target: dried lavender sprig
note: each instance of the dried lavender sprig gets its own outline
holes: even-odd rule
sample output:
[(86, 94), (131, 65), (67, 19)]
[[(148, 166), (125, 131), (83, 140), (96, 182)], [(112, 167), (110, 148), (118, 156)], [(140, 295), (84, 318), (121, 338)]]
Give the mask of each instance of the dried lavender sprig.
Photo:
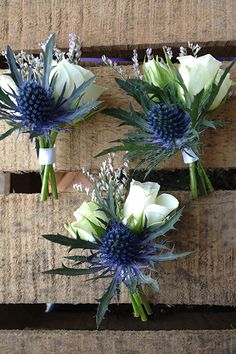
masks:
[[(28, 79), (29, 70), (31, 70), (33, 75), (37, 75), (42, 72), (43, 68), (43, 56), (41, 52), (38, 56), (34, 56), (33, 54), (25, 52), (26, 51), (22, 51), (15, 55), (16, 63), (18, 64), (24, 79)], [(76, 34), (71, 33), (69, 38), (69, 51), (66, 53), (55, 47), (53, 51), (54, 58), (58, 63), (62, 60), (67, 56), (68, 61), (73, 63), (78, 64), (80, 60), (82, 43), (79, 36), (75, 35)], [(46, 45), (49, 40), (51, 35), (45, 40), (38, 44), (44, 50)], [(0, 53), (6, 57), (6, 49)]]
[(164, 48), (170, 60), (173, 58), (173, 53), (171, 47), (166, 46), (162, 47)]
[(104, 55), (103, 54), (102, 59), (103, 63), (106, 65), (111, 67), (114, 71), (120, 75), (122, 79), (126, 80), (128, 79), (128, 75), (125, 72), (123, 68), (119, 66), (116, 62), (112, 62), (112, 60), (107, 57)]
[(148, 61), (149, 61), (153, 59), (152, 48), (147, 48), (146, 50), (146, 54)]
[(143, 75), (141, 74), (138, 60), (138, 53), (136, 49), (133, 50), (133, 55), (132, 59), (133, 65), (132, 64), (134, 76), (139, 79), (142, 80), (143, 80)]
[(67, 55), (68, 61), (74, 64), (79, 64), (82, 53), (81, 49), (82, 47), (82, 42), (79, 36), (73, 33), (70, 33), (69, 38), (69, 49), (67, 53)]

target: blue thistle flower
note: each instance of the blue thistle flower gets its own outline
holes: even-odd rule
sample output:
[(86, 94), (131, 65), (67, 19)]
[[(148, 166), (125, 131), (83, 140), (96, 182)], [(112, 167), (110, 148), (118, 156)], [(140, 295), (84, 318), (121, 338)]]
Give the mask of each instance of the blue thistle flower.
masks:
[[(90, 249), (91, 253), (89, 256), (79, 255), (65, 257), (75, 262), (73, 267), (66, 267), (64, 264), (62, 268), (48, 270), (46, 274), (58, 274), (70, 276), (93, 275), (91, 280), (95, 280), (101, 278), (112, 278), (111, 282), (108, 288), (100, 300), (96, 318), (97, 326), (99, 326), (104, 315), (113, 296), (119, 297), (121, 282), (125, 284), (131, 295), (136, 296), (139, 292), (144, 302), (145, 296), (140, 287), (143, 284), (150, 285), (155, 291), (159, 290), (158, 280), (151, 276), (151, 273), (156, 271), (157, 265), (160, 261), (173, 260), (187, 255), (190, 253), (174, 254), (172, 249), (168, 247), (166, 241), (152, 242), (159, 237), (164, 235), (167, 231), (171, 230), (181, 216), (182, 210), (179, 210), (168, 219), (164, 225), (148, 228), (139, 233), (133, 232), (119, 220), (111, 218), (104, 234), (101, 238), (98, 238), (96, 243), (82, 240), (78, 237), (77, 239), (73, 239), (60, 235), (44, 235), (44, 238), (56, 243), (67, 246), (71, 249)], [(82, 263), (87, 266), (81, 268)]]
[(142, 260), (143, 255), (145, 252), (150, 252), (150, 247), (146, 247), (143, 243), (143, 238), (139, 235), (128, 229), (128, 227), (119, 222), (115, 221), (108, 228), (105, 234), (101, 240), (101, 243), (99, 247), (99, 262), (102, 266), (106, 268), (113, 269), (117, 277), (124, 281), (126, 277), (129, 270), (131, 270), (134, 275), (139, 267), (139, 264)]
[(53, 105), (52, 90), (43, 88), (38, 82), (33, 80), (28, 80), (30, 81), (25, 81), (19, 89), (19, 93), (16, 99), (19, 113), (21, 114), (20, 119), (22, 124), (27, 130), (36, 132), (39, 134), (44, 134), (45, 130), (52, 128), (51, 126), (55, 125), (52, 119), (53, 111)]
[(179, 106), (161, 103), (159, 104), (154, 104), (151, 108), (147, 114), (147, 118), (148, 128), (152, 135), (152, 139), (151, 143), (160, 145), (163, 149), (175, 148), (179, 148), (184, 145), (187, 140), (191, 125), (191, 119), (188, 113)]
[(57, 132), (65, 128), (66, 125), (76, 123), (85, 118), (91, 110), (97, 107), (102, 102), (96, 101), (83, 104), (79, 104), (81, 98), (86, 89), (95, 80), (95, 76), (91, 78), (78, 87), (75, 87), (69, 98), (64, 99), (64, 93), (67, 86), (62, 87), (60, 97), (56, 98), (53, 97), (53, 91), (57, 77), (50, 78), (55, 41), (55, 37), (53, 34), (46, 43), (43, 55), (43, 73), (29, 69), (27, 79), (23, 77), (21, 69), (18, 68), (14, 54), (10, 47), (7, 48), (7, 60), (11, 73), (11, 77), (16, 85), (16, 89), (6, 92), (0, 88), (0, 115), (4, 117), (11, 127), (7, 132), (3, 134), (3, 138), (9, 135), (15, 130), (19, 130), (19, 132), (26, 132), (30, 133), (30, 139), (41, 137), (46, 139), (47, 142), (50, 141), (50, 136), (52, 132)]

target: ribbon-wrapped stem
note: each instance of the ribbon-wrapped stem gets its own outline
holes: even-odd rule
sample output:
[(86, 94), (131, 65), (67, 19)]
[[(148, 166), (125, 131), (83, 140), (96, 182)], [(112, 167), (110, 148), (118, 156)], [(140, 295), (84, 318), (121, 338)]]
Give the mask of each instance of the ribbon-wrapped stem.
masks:
[(42, 183), (41, 195), (41, 199), (42, 201), (46, 201), (48, 197), (49, 191), (49, 185), (50, 183), (53, 199), (58, 199), (58, 195), (56, 179), (53, 164), (55, 161), (55, 152), (54, 147), (57, 135), (57, 133), (53, 132), (50, 137), (49, 141), (41, 137), (39, 139), (39, 147), (40, 145), (39, 155), (40, 171)]

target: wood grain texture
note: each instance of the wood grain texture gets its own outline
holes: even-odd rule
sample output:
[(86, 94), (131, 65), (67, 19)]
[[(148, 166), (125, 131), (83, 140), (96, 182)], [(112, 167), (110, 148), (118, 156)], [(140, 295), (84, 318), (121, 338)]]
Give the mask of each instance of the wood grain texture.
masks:
[[(94, 303), (108, 283), (100, 281), (83, 283), (82, 278), (44, 275), (42, 272), (53, 267), (59, 267), (68, 249), (53, 244), (43, 239), (41, 235), (47, 233), (66, 232), (62, 229), (64, 222), (73, 220), (72, 212), (81, 204), (83, 197), (80, 193), (63, 193), (58, 201), (41, 203), (38, 195), (18, 195), (0, 196), (0, 248), (1, 252), (0, 263), (0, 303)], [(162, 270), (160, 274), (160, 284), (161, 290), (158, 295), (148, 291), (149, 298), (153, 303), (174, 304), (203, 304), (236, 305), (236, 259), (235, 255), (236, 243), (235, 233), (236, 211), (236, 191), (229, 192), (216, 192), (207, 198), (202, 198), (190, 204), (190, 196), (188, 192), (173, 192), (180, 200), (182, 205), (186, 205), (186, 212), (177, 226), (177, 231), (170, 235), (177, 245), (177, 250), (182, 251), (190, 250), (195, 252), (191, 256), (174, 262), (162, 263)], [(121, 302), (126, 303), (128, 299), (126, 290), (124, 288), (121, 295)]]
[[(128, 128), (125, 126), (119, 128), (119, 121), (111, 117), (100, 114), (98, 114), (71, 131), (61, 132), (58, 137), (56, 145), (56, 153), (57, 157), (56, 168), (57, 171), (77, 171), (83, 167), (90, 169), (99, 169), (104, 158), (102, 157), (94, 160), (94, 156), (104, 149), (112, 145), (108, 142), (122, 137)], [(230, 121), (230, 124), (216, 130), (209, 129), (205, 133), (202, 140), (205, 145), (202, 152), (203, 162), (206, 168), (223, 168), (227, 169), (236, 167), (236, 155), (235, 151), (236, 141), (236, 96), (228, 100), (228, 101), (221, 110), (211, 115), (211, 119), (224, 119)], [(0, 171), (18, 172), (23, 171), (38, 171), (39, 167), (34, 146), (29, 140), (28, 135), (20, 136), (18, 139), (16, 134), (13, 135), (0, 142)], [(114, 80), (116, 75), (113, 70), (107, 67), (91, 68), (98, 78), (97, 82), (107, 88), (107, 92), (104, 96), (104, 100), (108, 106), (127, 108), (131, 99), (125, 95), (118, 87)], [(182, 160), (181, 153), (173, 159), (160, 164), (158, 168), (186, 168)], [(6, 130), (6, 126), (0, 122), (0, 134)], [(232, 71), (232, 78), (236, 79), (236, 66)], [(119, 158), (116, 163), (121, 163)], [(131, 69), (127, 67), (127, 72)]]
[(0, 47), (2, 48), (9, 44), (16, 50), (27, 49), (38, 49), (38, 43), (47, 38), (48, 34), (54, 32), (58, 35), (58, 47), (68, 47), (68, 33), (77, 32), (83, 40), (85, 47), (102, 47), (119, 46), (127, 49), (135, 45), (144, 46), (151, 44), (185, 43), (189, 40), (208, 43), (215, 42), (215, 45), (235, 43), (235, 21), (236, 5), (234, 1), (228, 0), (213, 0), (209, 1), (199, 0), (197, 6), (195, 0), (169, 0), (164, 2), (160, 0), (146, 0), (141, 2), (137, 0), (130, 0), (126, 1), (120, 0), (40, 0), (3, 0), (0, 6)]
[(102, 354), (106, 353), (113, 354), (186, 354), (233, 354), (236, 350), (236, 330), (199, 330), (193, 331), (189, 330), (181, 331), (83, 331), (53, 330), (49, 331), (41, 330), (25, 330), (21, 331), (13, 330), (0, 330), (0, 348), (1, 354), (72, 354), (76, 353), (87, 354)]
[[(10, 193), (10, 174), (8, 173), (1, 173), (0, 171), (0, 194), (4, 194), (5, 195)], [(64, 185), (65, 187), (65, 182)]]

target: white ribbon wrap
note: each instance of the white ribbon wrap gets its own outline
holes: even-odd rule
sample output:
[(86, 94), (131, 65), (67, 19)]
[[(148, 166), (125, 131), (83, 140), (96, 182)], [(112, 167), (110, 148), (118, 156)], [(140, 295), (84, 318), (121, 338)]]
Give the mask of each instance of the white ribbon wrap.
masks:
[(40, 148), (39, 151), (39, 164), (42, 165), (50, 165), (54, 163), (55, 163), (56, 159), (55, 158), (55, 148)]
[(182, 150), (182, 154), (183, 160), (185, 164), (190, 164), (195, 162), (199, 160), (198, 156), (197, 156), (191, 148), (190, 148), (187, 147)]

